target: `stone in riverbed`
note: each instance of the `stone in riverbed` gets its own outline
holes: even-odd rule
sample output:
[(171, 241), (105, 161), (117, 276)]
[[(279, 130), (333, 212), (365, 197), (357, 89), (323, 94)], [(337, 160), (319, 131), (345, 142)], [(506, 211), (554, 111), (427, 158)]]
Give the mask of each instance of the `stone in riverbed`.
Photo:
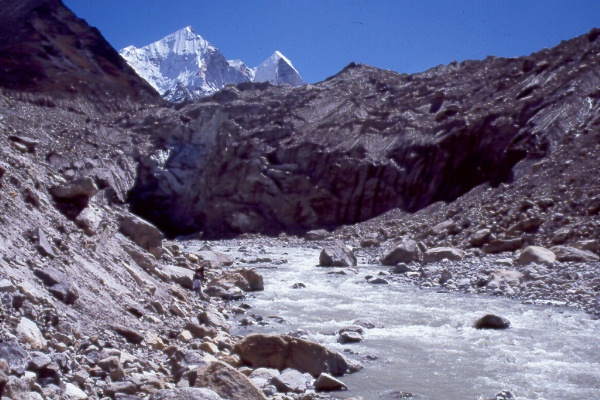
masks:
[(428, 249), (424, 254), (423, 263), (437, 262), (446, 259), (453, 261), (459, 261), (463, 259), (465, 254), (464, 251), (455, 248), (449, 247), (439, 247)]
[(340, 332), (340, 334), (338, 338), (338, 342), (341, 344), (356, 343), (360, 342), (363, 340), (363, 336), (358, 332), (354, 331), (342, 331), (344, 332)]
[(345, 244), (340, 241), (336, 241), (322, 249), (319, 260), (319, 265), (326, 267), (339, 266), (337, 267), (353, 266), (357, 264), (357, 260), (352, 251), (353, 250), (348, 249)]
[(400, 263), (396, 265), (391, 272), (396, 274), (400, 274), (405, 273), (413, 271), (412, 270), (409, 266), (404, 263)]
[(249, 377), (259, 388), (263, 389), (271, 384), (272, 379), (280, 375), (280, 373), (277, 369), (269, 368), (258, 368), (250, 373)]
[(286, 369), (279, 375), (272, 378), (271, 383), (276, 387), (278, 391), (287, 393), (289, 392), (302, 393), (306, 391), (312, 379), (309, 374), (303, 374), (297, 370), (291, 369)]
[(413, 261), (420, 261), (422, 258), (422, 253), (416, 242), (413, 240), (405, 237), (400, 240), (393, 243), (384, 250), (383, 255), (380, 259), (381, 265), (393, 266), (400, 263), (409, 263)]
[(440, 285), (443, 285), (452, 279), (452, 275), (450, 271), (446, 269), (445, 269), (441, 271), (440, 279), (439, 277), (438, 281)]
[(510, 322), (506, 319), (496, 315), (491, 314), (487, 314), (481, 318), (475, 323), (474, 327), (477, 329), (493, 329), (497, 330), (508, 329), (510, 326)]
[(274, 368), (281, 370), (290, 368), (309, 373), (315, 377), (324, 372), (337, 376), (350, 372), (355, 372), (362, 368), (360, 364), (354, 361), (346, 359), (342, 354), (328, 350), (323, 345), (306, 340), (284, 335), (279, 336), (275, 335), (252, 334), (247, 336), (235, 345), (233, 351), (240, 356), (245, 364), (255, 368), (261, 367)]
[(315, 382), (314, 386), (316, 391), (328, 391), (347, 390), (346, 385), (341, 381), (337, 379), (326, 373), (322, 373)]
[(377, 278), (370, 279), (369, 278), (368, 283), (373, 284), (386, 284), (390, 283), (386, 280), (380, 277), (375, 277)]
[(556, 260), (556, 255), (550, 250), (542, 247), (536, 246), (529, 246), (523, 250), (519, 256), (517, 262), (520, 264), (528, 264), (532, 263), (541, 264), (553, 264)]

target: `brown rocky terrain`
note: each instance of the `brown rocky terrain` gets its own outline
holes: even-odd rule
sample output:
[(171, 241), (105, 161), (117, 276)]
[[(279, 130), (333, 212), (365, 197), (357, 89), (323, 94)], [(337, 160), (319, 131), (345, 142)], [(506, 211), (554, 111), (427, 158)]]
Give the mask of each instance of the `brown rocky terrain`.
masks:
[[(477, 285), (479, 255), (534, 245), (551, 247), (570, 278), (540, 267), (526, 276), (542, 276), (549, 294), (561, 293), (590, 312), (597, 312), (597, 281), (576, 273), (597, 274), (600, 187), (596, 162), (600, 147), (598, 108), (598, 34), (597, 30), (526, 58), (462, 62), (410, 76), (355, 64), (324, 82), (295, 89), (261, 84), (238, 84), (196, 104), (168, 105), (124, 63), (101, 35), (55, 0), (0, 1), (0, 205), (0, 394), (12, 399), (168, 398), (330, 398), (314, 391), (343, 387), (336, 377), (359, 368), (353, 361), (320, 345), (289, 336), (233, 337), (227, 319), (249, 311), (231, 300), (244, 298), (246, 292), (264, 289), (259, 273), (209, 248), (187, 253), (179, 243), (163, 240), (163, 233), (131, 212), (140, 214), (171, 235), (202, 232), (209, 238), (249, 233), (307, 233), (306, 238), (327, 239), (330, 235), (353, 245), (377, 263), (398, 238), (414, 239), (414, 259), (393, 261), (395, 270), (405, 261), (406, 268), (398, 278), (439, 286), (441, 275), (421, 263), (429, 248), (432, 265), (459, 254), (462, 260), (443, 282), (447, 288), (510, 295), (538, 290), (523, 280), (514, 285)], [(206, 296), (198, 297), (191, 291), (193, 270), (202, 264), (207, 268)], [(462, 249), (468, 253), (432, 250), (443, 245)], [(583, 296), (571, 283), (585, 280)], [(474, 282), (461, 286), (462, 273)], [(307, 242), (283, 237), (301, 246)]]

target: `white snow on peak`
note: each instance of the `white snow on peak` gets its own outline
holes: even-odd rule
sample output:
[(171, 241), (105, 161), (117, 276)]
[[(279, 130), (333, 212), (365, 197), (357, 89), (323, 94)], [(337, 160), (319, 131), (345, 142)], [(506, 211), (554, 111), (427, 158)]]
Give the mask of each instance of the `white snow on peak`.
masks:
[(162, 39), (146, 46), (139, 48), (132, 46), (126, 47), (120, 51), (121, 55), (138, 74), (152, 85), (167, 100), (177, 102), (187, 99), (196, 99), (213, 93), (227, 85), (250, 81), (264, 82), (268, 81), (274, 84), (290, 84), (296, 87), (304, 83), (290, 61), (278, 51), (256, 68), (249, 68), (240, 60), (226, 60), (220, 51), (199, 35), (195, 33), (191, 25), (182, 29), (168, 35)]
[(277, 50), (267, 59), (254, 69), (254, 82), (270, 82), (277, 85), (282, 84), (289, 84), (293, 86), (298, 86), (304, 83), (303, 82), (298, 71), (293, 66), (290, 60), (285, 57), (282, 53)]

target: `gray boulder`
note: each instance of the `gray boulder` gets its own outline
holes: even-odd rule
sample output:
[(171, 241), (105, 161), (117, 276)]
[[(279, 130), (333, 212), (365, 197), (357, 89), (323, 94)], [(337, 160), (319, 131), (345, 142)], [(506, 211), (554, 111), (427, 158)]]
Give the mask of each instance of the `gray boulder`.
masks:
[(314, 386), (316, 391), (329, 391), (346, 390), (347, 388), (345, 384), (341, 381), (337, 379), (326, 373), (322, 373), (315, 381)]
[(409, 263), (413, 261), (420, 261), (422, 258), (422, 253), (416, 242), (414, 240), (405, 237), (400, 240), (393, 243), (384, 250), (383, 255), (380, 259), (381, 264), (384, 265), (393, 266), (400, 263)]
[(30, 359), (29, 355), (17, 342), (13, 341), (7, 341), (5, 342), (0, 342), (0, 359), (3, 359), (7, 361), (9, 368), (9, 372), (12, 374), (22, 375), (25, 371), (29, 363)]
[(336, 266), (340, 267), (353, 266), (357, 264), (357, 260), (352, 251), (353, 250), (348, 249), (344, 243), (340, 241), (335, 241), (321, 250), (319, 261), (319, 266), (330, 267)]
[(541, 264), (553, 264), (556, 260), (556, 255), (550, 250), (542, 247), (536, 246), (529, 246), (522, 251), (517, 260), (518, 264), (528, 264), (532, 263)]
[(273, 377), (271, 381), (278, 391), (287, 393), (289, 392), (302, 393), (307, 390), (311, 380), (311, 376), (307, 374), (303, 374), (297, 370), (291, 369), (285, 369), (280, 375)]
[(95, 195), (99, 190), (92, 178), (87, 177), (81, 179), (55, 186), (50, 189), (51, 194), (56, 198), (61, 199), (73, 199), (79, 197), (84, 197), (89, 199)]
[(44, 267), (46, 268), (34, 270), (34, 275), (41, 279), (44, 284), (52, 295), (61, 301), (66, 304), (72, 304), (76, 302), (79, 297), (78, 291), (75, 285), (70, 280), (67, 275), (51, 267)]
[(139, 246), (147, 250), (158, 258), (163, 254), (162, 243), (164, 237), (158, 228), (146, 221), (132, 214), (125, 214), (120, 217), (119, 228), (122, 233), (129, 238)]
[(436, 248), (432, 248), (427, 250), (424, 254), (423, 260), (425, 263), (436, 262), (446, 259), (453, 261), (459, 261), (463, 259), (465, 255), (464, 251), (455, 248), (449, 247), (438, 247)]
[(590, 251), (577, 249), (577, 248), (566, 246), (554, 246), (549, 249), (555, 254), (558, 261), (565, 262), (591, 262), (600, 260), (599, 256)]

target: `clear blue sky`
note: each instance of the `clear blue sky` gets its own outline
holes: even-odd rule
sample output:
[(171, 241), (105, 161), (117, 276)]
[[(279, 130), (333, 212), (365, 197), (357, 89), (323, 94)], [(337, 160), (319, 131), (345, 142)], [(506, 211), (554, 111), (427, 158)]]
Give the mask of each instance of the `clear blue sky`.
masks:
[(64, 0), (65, 4), (79, 16), (100, 30), (108, 41), (117, 49), (130, 45), (141, 47), (189, 25), (230, 59), (239, 58), (251, 67), (256, 66), (278, 49), (291, 60), (306, 82), (314, 83), (336, 73), (351, 61), (360, 62), (384, 69), (412, 73), (457, 60), (478, 59), (491, 55), (508, 57), (525, 55), (585, 33), (595, 26), (600, 26), (600, 1), (596, 0), (481, 0), (431, 1), (375, 0), (369, 1), (335, 0)]

